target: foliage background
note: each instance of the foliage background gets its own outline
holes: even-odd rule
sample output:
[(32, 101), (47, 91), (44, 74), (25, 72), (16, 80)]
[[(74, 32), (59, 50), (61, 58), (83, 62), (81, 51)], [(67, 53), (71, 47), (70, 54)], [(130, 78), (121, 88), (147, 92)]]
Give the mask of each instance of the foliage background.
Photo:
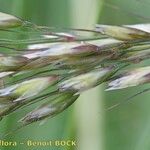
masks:
[[(28, 126), (8, 138), (8, 140), (17, 141), (25, 141), (29, 139), (42, 141), (51, 140), (66, 140), (68, 139), (77, 140), (77, 147), (36, 147), (31, 149), (46, 150), (85, 150), (127, 150), (150, 150), (150, 119), (149, 114), (150, 112), (149, 107), (150, 103), (149, 100), (150, 94), (146, 93), (135, 98), (134, 98), (132, 103), (122, 105), (117, 109), (112, 110), (111, 112), (108, 112), (104, 109), (138, 91), (142, 90), (146, 86), (139, 86), (141, 87), (127, 89), (113, 92), (102, 92), (104, 91), (103, 87), (98, 87), (86, 92), (80, 97), (76, 103), (67, 110), (54, 118), (49, 120), (44, 124), (39, 126), (39, 123)], [(24, 19), (40, 25), (62, 27), (69, 27), (92, 28), (96, 23), (109, 24), (128, 24), (150, 22), (150, 14), (149, 10), (150, 4), (149, 0), (82, 0), (10, 0), (0, 0), (0, 11), (18, 16)], [(28, 110), (24, 109), (9, 116), (0, 123), (0, 131), (2, 134), (12, 129), (16, 126), (16, 121), (20, 118), (21, 114), (25, 114)], [(25, 150), (30, 148), (23, 145), (12, 148), (4, 147), (0, 147), (1, 150), (9, 150), (7, 149), (16, 150)]]

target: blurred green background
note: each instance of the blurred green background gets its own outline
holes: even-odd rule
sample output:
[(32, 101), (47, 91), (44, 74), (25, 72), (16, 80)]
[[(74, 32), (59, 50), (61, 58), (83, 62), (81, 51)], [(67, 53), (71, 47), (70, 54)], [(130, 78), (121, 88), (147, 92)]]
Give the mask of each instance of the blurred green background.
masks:
[[(138, 91), (142, 90), (145, 86), (117, 91), (111, 92), (104, 92), (104, 88), (99, 86), (82, 94), (75, 104), (59, 115), (49, 120), (42, 125), (35, 123), (8, 137), (7, 140), (23, 142), (27, 140), (43, 141), (50, 140), (76, 140), (78, 146), (66, 147), (27, 147), (23, 145), (19, 145), (16, 147), (0, 147), (0, 150), (25, 150), (29, 149), (42, 150), (150, 150), (150, 119), (149, 115), (150, 111), (149, 107), (150, 103), (149, 98), (150, 94), (146, 93), (133, 99), (132, 103), (125, 104), (114, 110), (107, 112), (105, 109), (120, 101)], [(149, 0), (75, 0), (4, 0), (0, 0), (0, 11), (15, 15), (24, 19), (35, 23), (39, 25), (59, 27), (93, 28), (96, 23), (109, 24), (129, 24), (150, 22), (150, 4)], [(0, 123), (0, 132), (3, 134), (13, 129), (16, 125), (16, 123), (22, 114), (26, 114), (27, 110), (23, 109), (9, 116)]]

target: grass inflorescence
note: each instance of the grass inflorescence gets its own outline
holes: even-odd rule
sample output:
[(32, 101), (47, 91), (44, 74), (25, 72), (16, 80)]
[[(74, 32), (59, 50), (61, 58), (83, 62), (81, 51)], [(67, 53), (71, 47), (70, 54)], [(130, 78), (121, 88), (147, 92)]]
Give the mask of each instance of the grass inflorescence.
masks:
[[(0, 117), (2, 118), (19, 109), (33, 104), (43, 100), (43, 99), (47, 100), (42, 105), (36, 108), (18, 121), (22, 124), (20, 125), (25, 125), (42, 120), (48, 117), (52, 117), (58, 114), (75, 102), (82, 92), (95, 87), (105, 82), (109, 85), (105, 90), (113, 90), (136, 86), (150, 82), (150, 67), (148, 66), (138, 67), (134, 69), (131, 67), (142, 62), (149, 59), (150, 55), (150, 24), (126, 25), (119, 26), (103, 25), (96, 25), (96, 29), (61, 29), (39, 26), (34, 24), (17, 18), (11, 15), (0, 13), (0, 30), (1, 34), (0, 39), (0, 78), (1, 82), (0, 95)], [(128, 66), (131, 66), (129, 70)]]

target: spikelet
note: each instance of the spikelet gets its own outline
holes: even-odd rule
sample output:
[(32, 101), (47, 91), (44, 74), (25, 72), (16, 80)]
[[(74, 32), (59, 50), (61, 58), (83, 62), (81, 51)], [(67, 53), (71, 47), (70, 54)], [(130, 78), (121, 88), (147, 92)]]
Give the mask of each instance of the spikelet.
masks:
[(22, 25), (23, 22), (21, 21), (22, 20), (14, 16), (0, 12), (0, 28), (9, 28), (16, 27)]

